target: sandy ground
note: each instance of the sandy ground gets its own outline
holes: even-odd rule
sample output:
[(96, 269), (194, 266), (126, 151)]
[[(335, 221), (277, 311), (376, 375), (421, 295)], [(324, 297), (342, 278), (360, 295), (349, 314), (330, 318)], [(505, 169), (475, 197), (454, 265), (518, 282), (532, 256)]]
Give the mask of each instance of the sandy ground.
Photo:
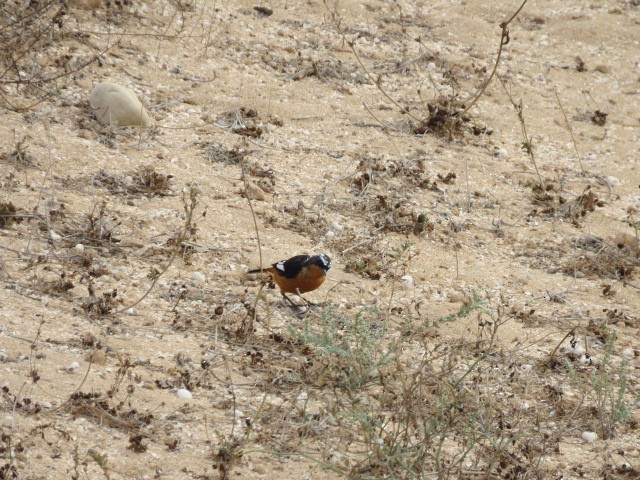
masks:
[[(0, 358), (2, 370), (0, 478), (279, 478), (637, 478), (640, 461), (638, 398), (640, 288), (637, 230), (640, 226), (640, 7), (633, 1), (536, 0), (528, 3), (511, 24), (496, 75), (463, 121), (415, 131), (447, 99), (455, 99), (462, 111), (493, 69), (500, 40), (500, 23), (515, 12), (517, 1), (269, 2), (270, 16), (255, 10), (256, 2), (149, 1), (109, 2), (93, 10), (70, 6), (60, 25), (51, 26), (52, 6), (35, 25), (47, 31), (23, 56), (14, 44), (15, 69), (4, 56), (0, 106), (0, 205), (17, 207), (0, 230)], [(479, 435), (472, 453), (459, 469), (439, 470), (431, 456), (417, 469), (391, 467), (380, 452), (400, 415), (386, 400), (385, 384), (338, 388), (329, 381), (342, 364), (302, 333), (306, 325), (317, 332), (330, 316), (342, 319), (330, 327), (348, 339), (347, 319), (364, 317), (382, 353), (399, 344), (396, 372), (410, 372), (428, 352), (455, 352), (456, 369), (476, 368), (467, 385), (448, 383), (476, 400), (473, 432), (513, 430), (513, 437)], [(306, 298), (327, 305), (295, 313), (247, 270), (297, 254), (321, 251), (333, 257), (326, 284)], [(90, 90), (104, 80), (134, 89), (154, 121), (151, 129), (103, 127), (87, 108)], [(390, 422), (373, 441), (349, 405), (369, 409)], [(442, 390), (415, 392), (414, 401), (436, 405)], [(9, 2), (2, 10), (3, 33), (8, 27), (21, 2)], [(463, 433), (459, 430), (442, 444), (454, 459)], [(484, 310), (453, 317), (475, 297)], [(42, 77), (57, 79), (28, 85), (15, 80)], [(533, 146), (533, 160), (521, 147), (527, 142)], [(522, 105), (522, 122), (511, 102)]]

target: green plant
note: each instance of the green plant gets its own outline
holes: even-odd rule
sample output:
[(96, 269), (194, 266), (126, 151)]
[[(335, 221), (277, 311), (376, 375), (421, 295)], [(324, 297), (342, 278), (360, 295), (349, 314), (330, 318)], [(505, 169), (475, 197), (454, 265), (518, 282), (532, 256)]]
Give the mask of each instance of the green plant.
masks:
[(597, 421), (596, 429), (601, 437), (607, 439), (615, 436), (617, 425), (626, 421), (631, 413), (640, 403), (640, 394), (636, 394), (635, 398), (630, 398), (628, 388), (629, 388), (627, 372), (629, 367), (627, 362), (623, 359), (616, 366), (613, 360), (612, 354), (616, 339), (616, 332), (610, 331), (607, 337), (606, 344), (601, 360), (595, 365), (590, 366), (588, 376), (580, 376), (570, 361), (565, 363), (569, 376), (585, 396), (593, 396), (593, 411)]
[(331, 382), (337, 387), (354, 393), (379, 380), (380, 370), (391, 363), (393, 356), (393, 349), (385, 349), (382, 342), (386, 332), (383, 328), (378, 326), (378, 311), (374, 308), (366, 308), (357, 313), (353, 318), (339, 315), (333, 308), (325, 308), (320, 315), (320, 331), (313, 331), (309, 319), (305, 318), (304, 324), (300, 329), (290, 325), (289, 330), (294, 338), (301, 340), (315, 347), (317, 355), (323, 363), (325, 375), (329, 377)]

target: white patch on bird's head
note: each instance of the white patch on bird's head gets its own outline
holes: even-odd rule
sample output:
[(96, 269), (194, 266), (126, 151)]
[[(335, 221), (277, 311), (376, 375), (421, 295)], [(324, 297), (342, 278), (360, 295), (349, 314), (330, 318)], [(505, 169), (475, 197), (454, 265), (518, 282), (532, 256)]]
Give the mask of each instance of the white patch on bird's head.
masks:
[(281, 272), (285, 272), (285, 266), (284, 268), (285, 260), (283, 260), (276, 263), (275, 268)]
[(321, 268), (325, 271), (329, 270), (331, 266), (331, 260), (329, 256), (323, 253), (318, 253), (309, 258), (307, 263), (311, 264), (315, 264)]

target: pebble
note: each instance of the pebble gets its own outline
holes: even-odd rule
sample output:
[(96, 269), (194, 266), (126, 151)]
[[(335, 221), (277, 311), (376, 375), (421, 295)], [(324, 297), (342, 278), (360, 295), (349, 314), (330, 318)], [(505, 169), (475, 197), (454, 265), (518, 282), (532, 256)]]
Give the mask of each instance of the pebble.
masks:
[(89, 102), (94, 115), (99, 122), (105, 125), (128, 126), (136, 126), (149, 127), (151, 122), (147, 112), (133, 91), (126, 87), (110, 82), (101, 82), (91, 91)]
[(616, 177), (610, 175), (603, 178), (604, 182), (610, 187), (612, 187), (621, 185), (621, 181)]
[(75, 250), (79, 252), (84, 252), (84, 248), (85, 249), (83, 244), (78, 243), (78, 244), (75, 245)]
[(193, 398), (192, 393), (188, 390), (183, 388), (176, 390), (176, 394), (178, 398), (189, 400)]
[(205, 281), (205, 277), (201, 272), (195, 271), (194, 271), (191, 276), (192, 280), (193, 280), (197, 282), (203, 282)]
[(584, 441), (588, 442), (592, 442), (598, 439), (598, 437), (597, 433), (589, 431), (586, 431), (582, 432), (581, 437)]
[(79, 368), (79, 363), (75, 361), (71, 363), (67, 368), (68, 371), (73, 373), (74, 372)]
[(405, 288), (409, 288), (413, 287), (414, 283), (413, 277), (410, 275), (405, 275), (401, 277), (401, 279), (402, 283)]
[(498, 147), (494, 149), (494, 156), (498, 158), (504, 157), (508, 155), (508, 151), (507, 149)]
[(252, 183), (249, 183), (246, 188), (246, 196), (251, 200), (264, 201), (266, 198), (266, 192), (260, 187)]

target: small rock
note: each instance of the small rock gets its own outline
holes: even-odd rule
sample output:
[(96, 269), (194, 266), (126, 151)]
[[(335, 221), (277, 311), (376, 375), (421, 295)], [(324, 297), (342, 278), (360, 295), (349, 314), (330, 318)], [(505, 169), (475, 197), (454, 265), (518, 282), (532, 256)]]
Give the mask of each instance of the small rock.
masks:
[(191, 276), (192, 280), (196, 281), (197, 282), (204, 282), (205, 280), (205, 276), (201, 273), (197, 271), (194, 271)]
[(75, 361), (74, 361), (67, 367), (67, 371), (74, 373), (79, 367), (79, 363)]
[(91, 130), (85, 129), (81, 129), (77, 132), (79, 137), (87, 140), (91, 140), (95, 138), (95, 134)]
[(342, 231), (344, 227), (338, 222), (336, 221), (332, 222), (331, 223), (331, 227), (334, 231), (339, 233), (340, 232)]
[(266, 198), (266, 192), (260, 187), (252, 183), (249, 183), (246, 188), (246, 193), (247, 197), (251, 200), (264, 201)]
[(612, 187), (621, 185), (621, 181), (616, 177), (611, 175), (609, 175), (601, 179), (610, 187)]
[(189, 400), (193, 398), (192, 393), (188, 390), (184, 388), (183, 388), (176, 390), (176, 394), (178, 398), (185, 399)]
[(79, 252), (84, 252), (84, 248), (85, 249), (83, 244), (78, 243), (78, 244), (75, 245), (75, 250)]
[(594, 70), (600, 73), (607, 74), (611, 72), (611, 67), (607, 65), (602, 64), (595, 66)]
[(504, 148), (498, 147), (494, 147), (494, 156), (498, 158), (504, 157), (508, 155), (508, 150)]
[(101, 123), (106, 125), (129, 126), (136, 126), (149, 127), (151, 123), (149, 116), (134, 92), (128, 88), (111, 82), (101, 82), (91, 92), (89, 101), (92, 110), (97, 120)]
[(85, 356), (85, 360), (98, 365), (106, 365), (106, 352), (102, 349), (97, 349), (91, 352), (90, 352)]
[(584, 431), (581, 435), (581, 437), (584, 441), (588, 442), (592, 442), (596, 440), (597, 440), (598, 436), (597, 433), (588, 431)]
[(413, 287), (414, 283), (413, 278), (411, 275), (405, 275), (401, 277), (401, 279), (402, 283), (405, 288), (409, 288)]

